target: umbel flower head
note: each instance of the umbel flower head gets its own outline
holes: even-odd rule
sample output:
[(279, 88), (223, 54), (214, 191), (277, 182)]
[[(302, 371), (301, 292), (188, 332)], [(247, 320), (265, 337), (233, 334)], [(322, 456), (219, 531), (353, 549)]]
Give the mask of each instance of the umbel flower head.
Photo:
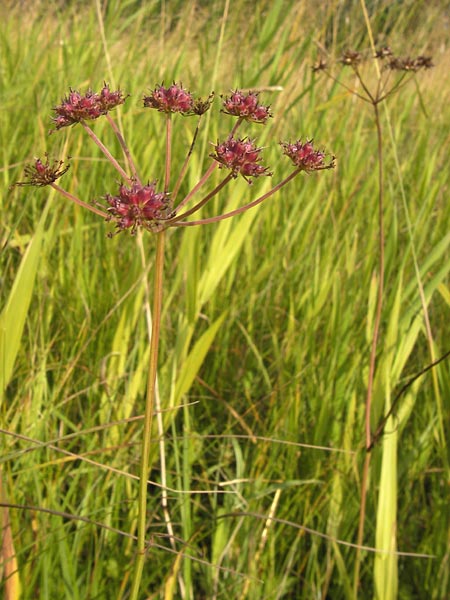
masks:
[(254, 92), (245, 93), (236, 89), (229, 97), (225, 97), (223, 101), (223, 113), (235, 116), (248, 121), (263, 124), (272, 116), (270, 112), (270, 107), (259, 104), (258, 99), (258, 93)]
[(231, 170), (234, 177), (237, 177), (239, 173), (249, 182), (249, 177), (257, 177), (263, 175), (271, 175), (267, 168), (260, 164), (261, 159), (260, 154), (262, 148), (258, 148), (251, 140), (247, 138), (237, 139), (233, 137), (229, 137), (225, 142), (215, 145), (215, 153), (210, 155), (213, 159), (220, 163), (220, 168), (227, 168)]
[(144, 97), (144, 107), (153, 108), (160, 112), (169, 113), (180, 113), (185, 115), (192, 114), (194, 105), (194, 100), (192, 94), (183, 88), (182, 84), (174, 83), (167, 88), (162, 85), (158, 85), (151, 93), (150, 95)]
[(291, 159), (294, 165), (304, 171), (309, 172), (333, 168), (335, 165), (335, 160), (333, 156), (329, 163), (325, 163), (326, 155), (323, 151), (317, 151), (314, 149), (312, 140), (308, 140), (304, 143), (299, 140), (293, 143), (280, 142), (280, 144), (283, 149), (283, 153)]
[(99, 94), (89, 90), (83, 96), (76, 90), (70, 89), (69, 93), (62, 101), (60, 105), (58, 105), (53, 109), (57, 116), (52, 119), (55, 125), (56, 130), (72, 125), (83, 120), (93, 120), (107, 113), (118, 105), (123, 104), (126, 98), (121, 90), (111, 91), (108, 85), (104, 82), (104, 86)]
[(109, 214), (108, 219), (116, 222), (116, 226), (118, 230), (131, 229), (131, 233), (135, 233), (138, 227), (142, 227), (146, 229), (152, 229), (162, 220), (170, 218), (171, 214), (171, 210), (168, 193), (162, 192), (156, 192), (156, 181), (146, 185), (142, 185), (138, 183), (133, 183), (130, 188), (122, 184), (119, 188), (119, 192), (117, 196), (106, 194), (105, 199), (109, 206), (107, 210)]
[(26, 181), (14, 183), (15, 186), (29, 186), (43, 187), (52, 184), (59, 178), (66, 173), (70, 165), (68, 164), (64, 166), (64, 162), (60, 160), (55, 160), (51, 165), (47, 154), (45, 154), (45, 163), (38, 157), (33, 164), (26, 165), (24, 172), (26, 177)]

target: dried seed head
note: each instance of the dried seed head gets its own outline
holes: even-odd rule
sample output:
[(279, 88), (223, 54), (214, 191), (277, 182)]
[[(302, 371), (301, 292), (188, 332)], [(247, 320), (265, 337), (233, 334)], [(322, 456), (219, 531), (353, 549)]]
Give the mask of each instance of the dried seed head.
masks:
[(422, 68), (425, 69), (429, 69), (433, 67), (434, 67), (431, 56), (427, 56), (419, 55), (415, 60), (416, 65), (418, 69)]
[(428, 69), (433, 67), (432, 57), (422, 55), (415, 58), (406, 57), (406, 58), (393, 57), (386, 65), (386, 69), (411, 72), (416, 72), (422, 69)]
[(36, 159), (34, 163), (26, 166), (24, 172), (27, 179), (25, 181), (16, 183), (11, 187), (18, 186), (30, 186), (43, 187), (52, 184), (68, 170), (70, 165), (68, 164), (64, 166), (64, 162), (60, 160), (55, 160), (51, 165), (47, 154), (45, 154), (45, 163), (40, 158)]
[(325, 70), (327, 66), (327, 62), (323, 59), (321, 59), (317, 61), (316, 62), (312, 67), (313, 72), (317, 72), (320, 71)]
[(389, 57), (393, 55), (391, 48), (389, 46), (385, 46), (376, 50), (374, 57), (374, 58), (383, 59)]
[(193, 103), (192, 109), (192, 113), (200, 116), (207, 112), (211, 106), (214, 99), (214, 92), (211, 92), (208, 97), (204, 100), (200, 99), (195, 99)]
[(356, 51), (348, 50), (343, 53), (343, 54), (340, 61), (343, 65), (356, 67), (361, 61), (362, 57), (361, 53), (360, 53)]

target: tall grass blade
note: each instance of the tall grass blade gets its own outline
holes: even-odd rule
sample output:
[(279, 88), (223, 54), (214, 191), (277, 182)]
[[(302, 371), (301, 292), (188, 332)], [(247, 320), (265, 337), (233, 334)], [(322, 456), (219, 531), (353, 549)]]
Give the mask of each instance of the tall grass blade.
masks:
[(25, 323), (30, 305), (37, 271), (41, 255), (42, 244), (45, 236), (44, 228), (51, 201), (49, 199), (42, 213), (34, 235), (22, 259), (6, 303), (0, 315), (0, 407), (2, 402), (3, 395), (12, 377), (15, 361), (19, 350)]

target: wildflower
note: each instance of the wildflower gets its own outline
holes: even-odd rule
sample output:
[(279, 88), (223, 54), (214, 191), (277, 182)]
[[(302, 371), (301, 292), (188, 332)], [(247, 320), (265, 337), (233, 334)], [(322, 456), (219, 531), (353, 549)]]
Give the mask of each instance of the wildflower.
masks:
[(50, 164), (49, 160), (47, 153), (45, 163), (39, 158), (35, 160), (34, 164), (27, 165), (24, 170), (27, 180), (22, 182), (17, 182), (14, 186), (28, 186), (26, 185), (42, 187), (52, 184), (68, 170), (70, 165), (68, 164), (64, 166), (64, 162), (56, 160), (51, 164)]
[(131, 228), (131, 233), (134, 234), (139, 226), (148, 229), (152, 229), (160, 221), (172, 217), (168, 194), (163, 192), (156, 193), (156, 182), (145, 185), (134, 183), (129, 188), (122, 184), (120, 186), (118, 196), (113, 196), (108, 194), (104, 197), (109, 206), (107, 210), (109, 214), (108, 220), (115, 220), (118, 231)]
[(239, 117), (245, 120), (257, 123), (263, 124), (272, 116), (270, 112), (270, 107), (259, 104), (258, 99), (259, 94), (255, 92), (249, 92), (246, 94), (241, 91), (237, 90), (223, 100), (223, 113)]
[(220, 163), (220, 168), (230, 168), (234, 177), (240, 174), (250, 183), (248, 177), (257, 177), (261, 175), (271, 175), (267, 168), (259, 164), (261, 160), (260, 153), (262, 149), (257, 147), (252, 141), (247, 138), (238, 139), (231, 137), (222, 143), (215, 145), (215, 154), (210, 155), (213, 159)]
[(89, 89), (83, 96), (76, 90), (71, 89), (68, 95), (62, 100), (61, 104), (57, 106), (53, 109), (56, 114), (52, 119), (55, 125), (56, 130), (72, 125), (83, 120), (93, 120), (107, 113), (117, 106), (124, 103), (126, 98), (120, 89), (112, 92), (105, 82), (100, 94), (98, 94)]
[(309, 172), (332, 168), (335, 166), (335, 160), (333, 156), (328, 164), (325, 161), (326, 155), (324, 152), (314, 150), (312, 140), (307, 140), (304, 144), (299, 140), (293, 143), (279, 142), (283, 149), (283, 153), (291, 159), (294, 165), (302, 170)]
[(343, 53), (340, 63), (341, 61), (344, 65), (356, 67), (361, 61), (362, 57), (361, 53), (360, 53), (356, 51), (348, 50)]
[(104, 112), (108, 112), (117, 106), (123, 104), (127, 96), (124, 97), (123, 92), (119, 89), (115, 91), (111, 91), (105, 81), (105, 83), (99, 95), (98, 101)]
[(153, 108), (160, 112), (171, 113), (181, 113), (185, 115), (192, 114), (192, 110), (194, 105), (194, 101), (191, 93), (183, 88), (182, 83), (178, 84), (174, 82), (170, 87), (166, 88), (159, 84), (151, 93), (151, 95), (144, 97), (144, 107)]

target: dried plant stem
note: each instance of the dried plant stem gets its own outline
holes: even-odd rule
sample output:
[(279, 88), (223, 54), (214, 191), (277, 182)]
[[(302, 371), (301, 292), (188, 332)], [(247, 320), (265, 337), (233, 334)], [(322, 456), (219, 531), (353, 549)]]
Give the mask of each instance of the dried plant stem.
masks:
[[(378, 241), (379, 245), (378, 284), (377, 303), (369, 363), (369, 373), (366, 400), (365, 415), (365, 449), (366, 453), (361, 483), (359, 523), (358, 527), (357, 546), (362, 546), (364, 534), (364, 527), (366, 508), (366, 500), (371, 457), (370, 449), (372, 444), (371, 421), (371, 413), (373, 394), (373, 389), (376, 366), (376, 358), (380, 329), (383, 303), (385, 268), (385, 246), (384, 213), (383, 174), (383, 161), (382, 132), (378, 105), (375, 101), (373, 104), (377, 134), (378, 160), (378, 210), (379, 232)], [(359, 578), (361, 558), (361, 550), (358, 548), (355, 559), (354, 582), (354, 597), (357, 598), (359, 583)]]
[(150, 449), (156, 381), (161, 320), (163, 280), (165, 232), (161, 231), (157, 236), (154, 278), (153, 301), (153, 317), (147, 387), (145, 410), (143, 440), (141, 454), (138, 505), (138, 527), (137, 554), (131, 592), (130, 600), (137, 600), (146, 556), (146, 543), (145, 538), (147, 526), (146, 514), (147, 510), (147, 482), (149, 473), (150, 457)]

